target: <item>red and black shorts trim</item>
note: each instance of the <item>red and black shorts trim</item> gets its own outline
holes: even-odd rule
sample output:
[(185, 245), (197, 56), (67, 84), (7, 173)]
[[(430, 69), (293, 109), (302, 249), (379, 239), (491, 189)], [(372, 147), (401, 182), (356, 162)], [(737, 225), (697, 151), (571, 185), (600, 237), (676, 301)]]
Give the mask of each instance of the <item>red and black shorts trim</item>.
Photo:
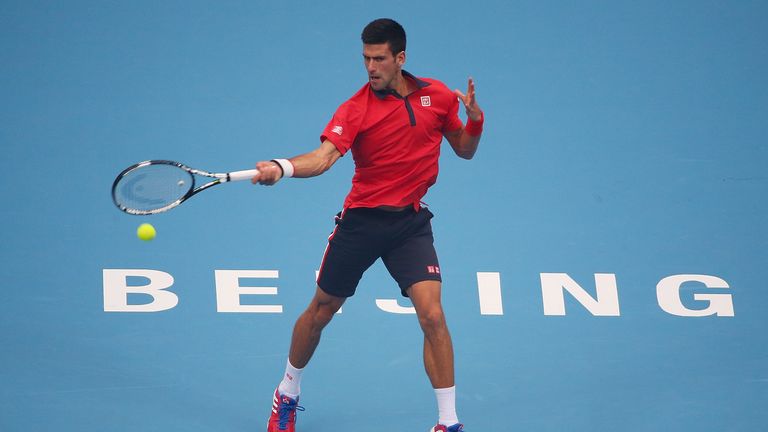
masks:
[(402, 295), (407, 297), (406, 289), (418, 282), (428, 280), (441, 281), (440, 269), (435, 249), (431, 223), (432, 213), (426, 208), (422, 208), (417, 211), (411, 208), (400, 211), (389, 211), (373, 208), (350, 208), (336, 215), (336, 226), (330, 237), (320, 269), (317, 284), (325, 292), (336, 297), (349, 297), (353, 295), (363, 274), (377, 259), (381, 258), (388, 271), (399, 285)]

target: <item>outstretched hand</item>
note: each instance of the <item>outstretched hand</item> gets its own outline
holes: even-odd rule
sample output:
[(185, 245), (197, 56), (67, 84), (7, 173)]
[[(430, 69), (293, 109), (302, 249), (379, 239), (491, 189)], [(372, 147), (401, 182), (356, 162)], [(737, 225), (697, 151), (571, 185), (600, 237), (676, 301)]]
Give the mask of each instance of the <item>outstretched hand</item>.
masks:
[(273, 185), (281, 179), (282, 175), (282, 171), (276, 163), (271, 161), (260, 161), (255, 165), (259, 173), (250, 180), (254, 184), (259, 184), (269, 186)]
[(462, 93), (459, 89), (454, 90), (454, 94), (461, 100), (466, 110), (466, 115), (474, 121), (480, 121), (482, 117), (482, 111), (476, 102), (474, 80), (469, 76), (468, 82), (468, 86), (466, 94)]

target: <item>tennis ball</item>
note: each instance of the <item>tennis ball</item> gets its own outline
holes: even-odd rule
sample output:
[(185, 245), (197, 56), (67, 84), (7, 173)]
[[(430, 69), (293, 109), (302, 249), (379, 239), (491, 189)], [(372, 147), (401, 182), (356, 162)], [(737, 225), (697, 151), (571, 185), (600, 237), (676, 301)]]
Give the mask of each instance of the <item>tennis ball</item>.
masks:
[(137, 234), (138, 238), (144, 241), (149, 241), (155, 238), (156, 234), (156, 230), (150, 223), (144, 223), (139, 226), (137, 230)]

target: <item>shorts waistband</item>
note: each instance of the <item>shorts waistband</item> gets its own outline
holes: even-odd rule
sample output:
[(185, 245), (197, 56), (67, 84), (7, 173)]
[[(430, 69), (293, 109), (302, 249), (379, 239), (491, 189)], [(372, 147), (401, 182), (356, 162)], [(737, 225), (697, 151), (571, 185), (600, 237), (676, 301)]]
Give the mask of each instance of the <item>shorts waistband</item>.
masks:
[(385, 207), (360, 207), (346, 208), (343, 214), (355, 213), (359, 214), (378, 215), (383, 217), (390, 216), (394, 217), (400, 215), (415, 213), (416, 211), (413, 206), (399, 207), (394, 207), (389, 206)]
[(408, 210), (413, 210), (413, 206), (412, 205), (404, 206), (400, 207), (383, 205), (383, 206), (374, 207), (376, 208), (374, 209), (390, 212), (402, 212)]

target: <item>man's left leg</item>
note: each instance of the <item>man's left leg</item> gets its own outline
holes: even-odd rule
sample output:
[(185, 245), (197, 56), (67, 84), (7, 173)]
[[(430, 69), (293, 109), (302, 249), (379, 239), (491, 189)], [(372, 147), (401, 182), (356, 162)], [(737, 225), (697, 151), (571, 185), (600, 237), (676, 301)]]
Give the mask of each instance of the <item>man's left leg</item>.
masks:
[(441, 303), (441, 281), (428, 280), (415, 283), (407, 291), (416, 311), (419, 322), (424, 334), (424, 363), (426, 371), (437, 397), (439, 416), (438, 424), (431, 431), (458, 431), (463, 430), (456, 415), (455, 402), (454, 357), (452, 342)]

